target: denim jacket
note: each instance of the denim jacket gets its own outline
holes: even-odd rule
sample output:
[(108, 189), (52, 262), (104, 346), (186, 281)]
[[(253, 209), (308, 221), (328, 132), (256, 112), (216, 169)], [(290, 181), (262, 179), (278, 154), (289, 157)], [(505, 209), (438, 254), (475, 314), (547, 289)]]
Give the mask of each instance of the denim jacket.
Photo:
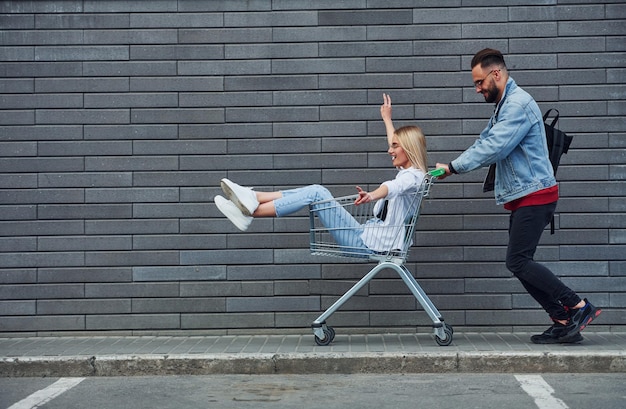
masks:
[(549, 159), (542, 114), (537, 104), (531, 96), (521, 88), (509, 76), (503, 96), (496, 108), (487, 126), (473, 144), (457, 158), (451, 162), (454, 169), (459, 173), (464, 173), (496, 163), (494, 195), (497, 204), (503, 204), (546, 188), (554, 186), (556, 182)]

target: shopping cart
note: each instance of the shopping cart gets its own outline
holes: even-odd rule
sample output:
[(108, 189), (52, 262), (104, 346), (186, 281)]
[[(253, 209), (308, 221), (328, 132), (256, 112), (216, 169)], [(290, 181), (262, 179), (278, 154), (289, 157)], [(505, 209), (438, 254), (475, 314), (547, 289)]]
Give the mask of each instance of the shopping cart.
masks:
[[(423, 199), (428, 196), (434, 180), (443, 173), (443, 169), (435, 169), (426, 175), (419, 189), (411, 198), (407, 214), (396, 219), (402, 220), (396, 224), (384, 225), (376, 222), (385, 208), (384, 204), (367, 203), (357, 206), (353, 203), (358, 195), (349, 196), (313, 203), (309, 206), (310, 214), (310, 254), (335, 257), (344, 257), (379, 262), (370, 271), (313, 322), (312, 326), (316, 343), (322, 346), (331, 344), (335, 336), (335, 330), (326, 324), (326, 320), (381, 271), (388, 268), (395, 270), (400, 276), (432, 321), (435, 339), (438, 345), (447, 346), (452, 342), (453, 330), (451, 326), (445, 323), (440, 313), (404, 264), (413, 238), (416, 224), (420, 211)], [(372, 237), (385, 237), (387, 242), (393, 242), (392, 248), (382, 249), (372, 249), (363, 245), (363, 240), (358, 240), (365, 235)], [(342, 218), (334, 223), (328, 223), (329, 218)], [(327, 228), (338, 225), (342, 227)]]

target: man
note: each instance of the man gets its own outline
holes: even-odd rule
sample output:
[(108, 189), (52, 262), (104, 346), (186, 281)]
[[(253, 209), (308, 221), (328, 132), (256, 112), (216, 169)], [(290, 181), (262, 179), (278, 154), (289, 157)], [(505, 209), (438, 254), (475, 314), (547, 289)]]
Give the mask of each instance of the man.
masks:
[(465, 173), (476, 169), (495, 164), (495, 201), (511, 212), (509, 224), (509, 238), (506, 260), (506, 266), (521, 282), (530, 295), (543, 307), (555, 324), (542, 333), (531, 337), (531, 341), (538, 344), (573, 343), (582, 341), (581, 331), (602, 312), (562, 283), (548, 268), (534, 261), (533, 257), (544, 228), (552, 218), (558, 199), (558, 189), (549, 158), (542, 115), (538, 105), (530, 95), (518, 86), (509, 75), (504, 59), (500, 51), (493, 49), (484, 49), (475, 54), (471, 62), (473, 83), (477, 93), (481, 93), (486, 102), (495, 104), (494, 114), (474, 144), (448, 164), (437, 164), (438, 168), (444, 168), (446, 172), (442, 178), (455, 174)]

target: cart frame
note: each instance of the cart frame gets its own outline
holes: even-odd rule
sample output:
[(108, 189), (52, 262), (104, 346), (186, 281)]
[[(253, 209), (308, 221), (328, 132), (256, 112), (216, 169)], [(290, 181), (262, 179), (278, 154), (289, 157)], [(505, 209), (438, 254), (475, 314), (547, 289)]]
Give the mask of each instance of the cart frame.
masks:
[[(404, 264), (415, 232), (416, 223), (420, 213), (423, 199), (429, 196), (430, 189), (434, 181), (441, 173), (436, 170), (428, 173), (424, 178), (419, 189), (413, 196), (409, 212), (404, 219), (404, 224), (397, 229), (397, 234), (404, 234), (404, 238), (398, 238), (403, 244), (402, 248), (390, 249), (383, 252), (364, 252), (362, 248), (357, 249), (340, 245), (329, 239), (333, 230), (322, 226), (318, 218), (319, 209), (330, 206), (340, 206), (354, 210), (360, 207), (357, 221), (364, 216), (367, 211), (362, 211), (363, 205), (357, 207), (353, 204), (358, 195), (347, 196), (320, 202), (313, 203), (309, 206), (310, 212), (310, 248), (311, 254), (316, 255), (365, 259), (379, 263), (356, 283), (312, 323), (312, 328), (315, 338), (315, 342), (319, 345), (329, 345), (335, 337), (335, 330), (326, 324), (326, 320), (332, 316), (339, 308), (382, 271), (386, 269), (392, 269), (400, 276), (413, 295), (433, 322), (433, 334), (438, 345), (447, 346), (452, 342), (453, 328), (445, 322), (442, 316), (425, 292)], [(371, 211), (367, 217), (372, 217)]]

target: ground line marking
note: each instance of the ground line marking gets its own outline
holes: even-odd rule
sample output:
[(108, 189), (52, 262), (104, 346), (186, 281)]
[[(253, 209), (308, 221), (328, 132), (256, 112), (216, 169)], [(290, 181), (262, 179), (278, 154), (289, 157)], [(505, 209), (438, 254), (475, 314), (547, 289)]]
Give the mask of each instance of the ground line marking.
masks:
[(34, 393), (22, 400), (12, 405), (7, 409), (32, 409), (37, 408), (57, 397), (63, 393), (74, 387), (84, 380), (86, 378), (60, 378), (59, 380), (45, 388)]
[(555, 397), (553, 395), (555, 391), (543, 378), (541, 375), (515, 375), (523, 390), (532, 398), (539, 409), (570, 409), (562, 400)]

